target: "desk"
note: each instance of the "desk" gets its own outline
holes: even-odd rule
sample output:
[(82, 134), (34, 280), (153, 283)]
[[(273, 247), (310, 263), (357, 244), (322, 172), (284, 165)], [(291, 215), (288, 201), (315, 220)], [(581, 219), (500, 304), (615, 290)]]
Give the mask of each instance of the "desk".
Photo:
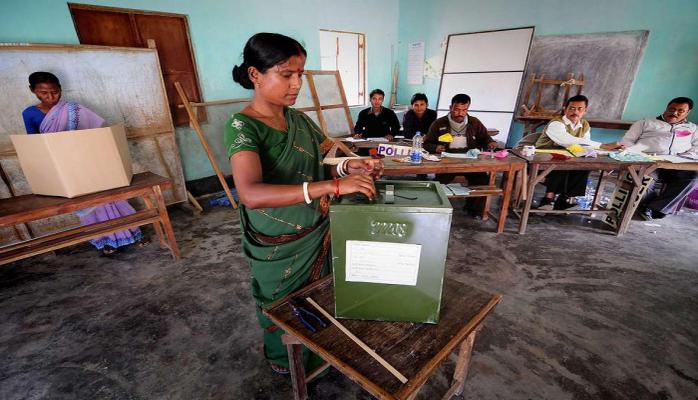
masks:
[(0, 265), (86, 241), (119, 231), (148, 224), (153, 224), (161, 246), (169, 248), (174, 259), (179, 259), (179, 251), (161, 190), (172, 186), (167, 178), (148, 172), (133, 175), (131, 185), (123, 187), (72, 198), (45, 196), (31, 194), (4, 199), (0, 199), (0, 226), (10, 226), (67, 213), (119, 200), (141, 197), (146, 205), (146, 209), (131, 215), (75, 228), (0, 248)]
[(306, 376), (302, 363), (297, 364), (303, 344), (373, 395), (381, 399), (413, 399), (436, 368), (452, 351), (459, 347), (459, 356), (454, 375), (454, 384), (443, 399), (447, 399), (462, 392), (467, 373), (470, 356), (476, 333), (485, 318), (501, 300), (501, 295), (493, 295), (445, 277), (444, 282), (439, 324), (421, 324), (397, 322), (349, 320), (338, 320), (342, 324), (407, 378), (407, 382), (403, 384), (335, 326), (331, 324), (326, 328), (316, 333), (309, 333), (294, 316), (288, 302), (289, 298), (311, 298), (332, 314), (334, 309), (334, 294), (331, 276), (327, 276), (305, 288), (269, 306), (264, 313), (286, 332), (295, 399), (306, 399)]
[[(685, 170), (698, 171), (698, 161), (694, 162), (682, 163), (673, 163), (666, 161), (659, 161), (656, 162), (645, 170), (645, 176), (649, 176), (653, 172), (658, 169)], [(639, 202), (631, 202), (629, 201), (627, 206), (628, 208), (627, 212), (632, 216), (636, 210)], [(628, 229), (629, 224), (625, 226), (624, 225), (622, 233), (626, 233)]]
[[(628, 130), (634, 121), (616, 120), (594, 119), (587, 119), (590, 126), (595, 128), (610, 129)], [(514, 118), (524, 124), (524, 134), (535, 132), (539, 127), (548, 123), (553, 117), (531, 116), (523, 116), (519, 115)]]
[[(507, 157), (502, 159), (490, 158), (482, 155), (477, 159), (443, 158), (438, 162), (423, 160), (422, 164), (414, 164), (397, 162), (392, 158), (384, 158), (384, 175), (388, 176), (418, 174), (444, 174), (451, 173), (460, 174), (478, 172), (485, 172), (490, 174), (490, 181), (488, 187), (472, 187), (476, 191), (467, 197), (487, 196), (488, 200), (485, 206), (485, 212), (489, 211), (489, 196), (502, 196), (502, 203), (497, 223), (497, 233), (503, 232), (508, 211), (515, 175), (523, 170), (527, 166), (525, 161), (513, 155)], [(495, 172), (503, 172), (503, 177), (501, 189), (495, 189), (493, 186), (495, 182)]]
[[(592, 210), (579, 210), (575, 211), (561, 210), (540, 210), (531, 208), (535, 186), (543, 181), (546, 176), (554, 170), (599, 170), (603, 172), (615, 170), (620, 171), (628, 171), (632, 179), (633, 183), (629, 196), (631, 199), (636, 197), (642, 185), (642, 178), (645, 174), (647, 168), (651, 166), (653, 162), (621, 162), (604, 155), (596, 158), (573, 157), (566, 160), (554, 160), (551, 155), (538, 153), (531, 157), (524, 157), (519, 150), (512, 150), (512, 153), (527, 161), (531, 169), (528, 181), (527, 195), (520, 221), (519, 234), (525, 233), (529, 215), (531, 213), (583, 214), (600, 213), (616, 213), (612, 210), (593, 210), (599, 194), (599, 188), (603, 175), (599, 180), (595, 197), (592, 203)], [(616, 233), (619, 235), (625, 232), (632, 217), (632, 211), (625, 206), (616, 217), (620, 222)]]

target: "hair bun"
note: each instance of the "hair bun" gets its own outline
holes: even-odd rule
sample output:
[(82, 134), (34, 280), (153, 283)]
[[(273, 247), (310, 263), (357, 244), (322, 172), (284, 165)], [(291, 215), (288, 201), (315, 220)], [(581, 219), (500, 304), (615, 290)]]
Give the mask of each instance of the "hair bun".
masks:
[(248, 66), (243, 62), (242, 64), (234, 66), (232, 72), (233, 80), (239, 84), (246, 89), (252, 89), (255, 87), (249, 77), (248, 70)]

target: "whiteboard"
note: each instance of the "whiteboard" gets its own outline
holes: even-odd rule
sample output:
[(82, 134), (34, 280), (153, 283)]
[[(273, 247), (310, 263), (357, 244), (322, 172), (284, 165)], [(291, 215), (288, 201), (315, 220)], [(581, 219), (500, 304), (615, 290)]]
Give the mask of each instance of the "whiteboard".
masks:
[(529, 44), (533, 35), (533, 28), (519, 29), (455, 35), (450, 35), (448, 43), (448, 53), (444, 68), (444, 73), (455, 72), (511, 71), (523, 70), (525, 67)]
[(534, 31), (534, 26), (504, 30), (466, 33), (449, 35), (441, 80), (437, 105), (437, 112), (444, 115), (450, 107), (451, 98), (456, 94), (461, 93), (467, 94), (471, 97), (470, 114), (477, 116), (487, 128), (499, 129), (500, 134), (495, 138), (500, 141), (506, 141), (516, 107), (518, 97)]
[(438, 101), (439, 109), (448, 109), (453, 96), (459, 93), (467, 93), (471, 98), (470, 110), (502, 111), (513, 112), (515, 107), (523, 72), (509, 72), (505, 73), (484, 73), (462, 74), (444, 74), (442, 82), (442, 89)]

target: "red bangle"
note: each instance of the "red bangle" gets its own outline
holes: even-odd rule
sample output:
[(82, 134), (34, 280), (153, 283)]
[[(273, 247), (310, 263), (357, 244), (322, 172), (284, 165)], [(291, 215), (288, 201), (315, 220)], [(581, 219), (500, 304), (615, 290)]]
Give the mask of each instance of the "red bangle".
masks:
[(333, 179), (335, 183), (335, 198), (338, 198), (340, 195), (339, 183), (339, 179), (335, 178), (333, 178)]

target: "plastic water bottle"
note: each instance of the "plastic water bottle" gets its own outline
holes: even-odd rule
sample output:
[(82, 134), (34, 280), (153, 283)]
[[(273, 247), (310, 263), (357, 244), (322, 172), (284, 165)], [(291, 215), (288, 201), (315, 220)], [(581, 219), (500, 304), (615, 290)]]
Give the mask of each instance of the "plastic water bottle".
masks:
[(577, 204), (579, 204), (581, 208), (586, 209), (591, 209), (592, 204), (595, 192), (593, 181), (588, 178), (587, 183), (585, 190), (585, 196), (577, 196)]
[(417, 131), (413, 138), (412, 149), (410, 155), (410, 162), (413, 164), (420, 164), (422, 161), (422, 152), (423, 138), (420, 131)]

